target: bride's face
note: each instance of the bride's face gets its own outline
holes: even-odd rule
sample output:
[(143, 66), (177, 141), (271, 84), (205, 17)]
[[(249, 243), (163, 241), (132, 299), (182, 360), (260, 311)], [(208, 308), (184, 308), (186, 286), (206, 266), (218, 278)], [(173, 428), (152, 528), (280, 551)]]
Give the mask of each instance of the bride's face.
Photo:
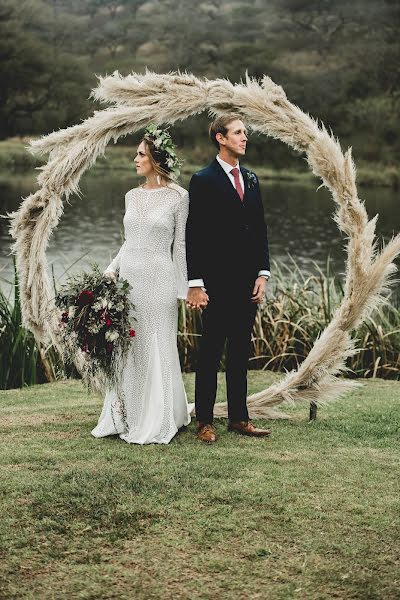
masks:
[(143, 140), (137, 148), (137, 153), (134, 159), (134, 162), (138, 175), (147, 178), (155, 173), (152, 164), (147, 152), (146, 144)]

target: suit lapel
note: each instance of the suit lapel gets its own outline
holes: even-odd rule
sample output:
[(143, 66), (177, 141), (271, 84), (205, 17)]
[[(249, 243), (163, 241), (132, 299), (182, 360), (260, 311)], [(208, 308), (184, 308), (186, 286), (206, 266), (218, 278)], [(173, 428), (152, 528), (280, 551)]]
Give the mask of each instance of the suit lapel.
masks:
[(247, 171), (244, 167), (240, 166), (240, 170), (242, 174), (243, 178), (244, 186), (244, 191), (243, 202), (245, 202), (247, 198), (249, 192), (249, 188), (247, 176)]

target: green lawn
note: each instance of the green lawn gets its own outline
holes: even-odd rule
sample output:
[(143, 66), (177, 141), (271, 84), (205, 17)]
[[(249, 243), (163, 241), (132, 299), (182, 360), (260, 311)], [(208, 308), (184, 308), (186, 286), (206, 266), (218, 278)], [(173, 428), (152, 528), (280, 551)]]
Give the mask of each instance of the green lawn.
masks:
[[(345, 399), (320, 410), (315, 424), (307, 423), (308, 407), (288, 408), (291, 421), (274, 421), (272, 439), (253, 439), (226, 432), (224, 421), (217, 424), (218, 443), (209, 447), (195, 439), (193, 423), (167, 446), (131, 446), (115, 438), (95, 439), (89, 434), (100, 412), (101, 399), (87, 395), (80, 382), (71, 381), (0, 392), (1, 461), (0, 592), (1, 599), (177, 599), (269, 600), (294, 598), (399, 599), (400, 571), (399, 514), (400, 382), (374, 380)], [(270, 373), (250, 373), (250, 391), (262, 389), (276, 377)], [(193, 375), (185, 376), (189, 399), (193, 399)]]

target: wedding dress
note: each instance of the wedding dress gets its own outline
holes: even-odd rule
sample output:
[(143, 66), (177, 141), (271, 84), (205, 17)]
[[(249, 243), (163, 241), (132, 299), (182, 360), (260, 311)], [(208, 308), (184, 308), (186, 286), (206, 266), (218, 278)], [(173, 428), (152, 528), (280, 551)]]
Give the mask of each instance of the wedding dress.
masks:
[(135, 188), (126, 193), (124, 224), (125, 240), (118, 253), (106, 270), (117, 272), (132, 285), (130, 295), (135, 308), (134, 316), (137, 320), (134, 325), (136, 334), (133, 339), (121, 377), (119, 392), (123, 397), (126, 414), (125, 419), (121, 414), (115, 389), (108, 390), (98, 424), (92, 431), (92, 436), (99, 437), (118, 434), (126, 442), (139, 444), (158, 443), (168, 443), (182, 426), (189, 424), (191, 411), (194, 405), (188, 405), (181, 374), (177, 344), (178, 298), (187, 298), (187, 277), (185, 243), (185, 229), (188, 212), (189, 199), (188, 192), (176, 184), (171, 183), (166, 187), (154, 189)]

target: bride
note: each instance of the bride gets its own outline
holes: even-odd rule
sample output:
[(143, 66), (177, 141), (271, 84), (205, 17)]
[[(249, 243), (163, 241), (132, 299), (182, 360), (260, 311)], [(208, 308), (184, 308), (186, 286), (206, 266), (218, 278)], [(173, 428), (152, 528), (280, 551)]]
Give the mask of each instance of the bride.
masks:
[[(118, 253), (103, 274), (108, 277), (116, 278), (117, 274), (131, 284), (130, 297), (135, 306), (136, 330), (121, 376), (118, 392), (114, 389), (108, 390), (97, 426), (91, 431), (94, 438), (118, 434), (126, 442), (139, 444), (160, 443), (168, 444), (182, 426), (189, 424), (192, 405), (188, 405), (181, 374), (177, 345), (178, 299), (187, 297), (187, 274), (185, 248), (185, 229), (188, 212), (189, 199), (188, 192), (173, 181), (181, 164), (175, 153), (175, 147), (167, 130), (149, 125), (139, 146), (134, 161), (138, 175), (146, 178), (146, 183), (127, 192), (125, 199), (125, 213), (124, 220), (125, 240)], [(123, 412), (119, 409), (121, 394), (124, 408)]]

